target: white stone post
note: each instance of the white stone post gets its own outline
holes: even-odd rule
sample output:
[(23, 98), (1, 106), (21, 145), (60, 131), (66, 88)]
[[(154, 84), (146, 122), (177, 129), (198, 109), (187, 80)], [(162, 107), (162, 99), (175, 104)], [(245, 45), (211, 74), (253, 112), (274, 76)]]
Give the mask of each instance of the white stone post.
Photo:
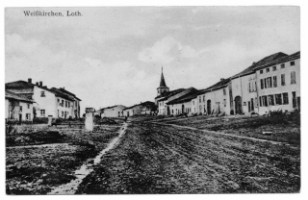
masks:
[(85, 124), (85, 130), (88, 131), (93, 131), (94, 124), (93, 119), (93, 110), (91, 109), (86, 109), (86, 113)]
[(52, 115), (48, 115), (48, 126), (52, 126)]

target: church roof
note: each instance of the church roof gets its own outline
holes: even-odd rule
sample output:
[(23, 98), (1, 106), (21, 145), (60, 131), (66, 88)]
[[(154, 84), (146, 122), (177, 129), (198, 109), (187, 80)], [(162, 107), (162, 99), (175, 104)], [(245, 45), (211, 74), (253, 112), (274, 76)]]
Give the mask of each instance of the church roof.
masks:
[(163, 72), (163, 68), (162, 67), (161, 78), (159, 87), (167, 87), (164, 76)]

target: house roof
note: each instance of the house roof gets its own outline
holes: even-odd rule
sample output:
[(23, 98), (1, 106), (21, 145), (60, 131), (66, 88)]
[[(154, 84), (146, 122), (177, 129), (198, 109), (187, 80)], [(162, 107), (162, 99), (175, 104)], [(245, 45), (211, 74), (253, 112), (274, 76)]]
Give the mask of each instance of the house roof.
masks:
[(276, 59), (258, 66), (254, 69), (257, 70), (268, 67), (269, 66), (278, 64), (290, 61), (297, 59), (301, 58), (300, 57), (300, 51), (296, 52), (288, 56), (282, 57)]
[(184, 88), (178, 88), (180, 89), (173, 90), (165, 93), (154, 98), (156, 99), (160, 98), (162, 98), (158, 100), (161, 100), (159, 101), (164, 100), (170, 97), (171, 96), (175, 95), (187, 89)]
[(190, 88), (191, 91), (188, 93), (182, 96), (167, 103), (168, 105), (172, 105), (175, 104), (188, 102), (197, 97), (199, 93), (199, 90), (198, 90), (194, 88)]
[(55, 87), (51, 88), (51, 90), (55, 95), (56, 97), (60, 97), (70, 101), (74, 101), (74, 98), (70, 95), (69, 95), (66, 93), (57, 88), (53, 88)]
[(80, 99), (73, 93), (69, 91), (64, 88), (58, 88), (60, 91), (72, 96), (76, 99), (80, 101), (82, 100)]
[(269, 63), (273, 63), (275, 60), (284, 58), (288, 57), (288, 55), (282, 52), (278, 52), (278, 53), (273, 54), (263, 58), (257, 62), (255, 62), (250, 66), (239, 73), (231, 77), (231, 79), (237, 78), (246, 75), (253, 74), (258, 67), (269, 64)]
[(120, 106), (125, 108), (125, 106), (121, 105), (113, 105), (115, 106), (111, 106), (99, 109), (102, 111), (107, 109), (111, 109), (116, 107), (120, 107)]
[(138, 104), (136, 104), (132, 106), (128, 107), (122, 110), (126, 110), (139, 106), (143, 106), (151, 109), (155, 109), (156, 107), (155, 103), (153, 102), (148, 101)]
[(34, 101), (30, 99), (23, 95), (19, 94), (9, 91), (6, 90), (5, 93), (5, 98), (8, 99), (12, 99), (26, 102), (30, 103), (34, 103)]
[(230, 78), (225, 78), (227, 79), (222, 79), (218, 82), (207, 88), (200, 90), (198, 95), (206, 93), (220, 89), (226, 87), (230, 81)]
[(10, 82), (5, 84), (5, 88), (8, 89), (19, 89), (34, 88), (32, 87), (36, 86), (42, 89), (49, 91), (52, 91), (46, 86), (42, 86), (27, 82), (27, 81), (20, 80), (18, 81)]

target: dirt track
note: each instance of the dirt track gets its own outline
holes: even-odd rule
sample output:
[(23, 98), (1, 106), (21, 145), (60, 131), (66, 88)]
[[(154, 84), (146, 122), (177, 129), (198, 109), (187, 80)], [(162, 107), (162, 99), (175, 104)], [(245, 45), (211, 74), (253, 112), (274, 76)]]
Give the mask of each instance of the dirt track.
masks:
[(300, 150), (299, 145), (290, 145), (278, 142), (274, 143), (261, 140), (254, 140), (242, 137), (231, 137), (227, 135), (209, 133), (203, 131), (143, 122), (133, 123), (127, 128), (127, 133), (119, 146), (108, 153), (90, 175), (86, 177), (79, 187), (77, 193), (117, 193), (197, 193), (272, 192), (298, 192), (300, 187)]

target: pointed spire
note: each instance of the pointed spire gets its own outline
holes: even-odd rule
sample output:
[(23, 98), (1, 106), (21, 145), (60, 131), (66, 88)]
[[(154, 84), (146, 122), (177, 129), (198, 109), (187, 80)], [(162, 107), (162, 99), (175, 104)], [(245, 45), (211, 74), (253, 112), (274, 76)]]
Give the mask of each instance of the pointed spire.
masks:
[(163, 71), (163, 67), (162, 65), (161, 72), (161, 76), (160, 87), (167, 87), (165, 81)]

